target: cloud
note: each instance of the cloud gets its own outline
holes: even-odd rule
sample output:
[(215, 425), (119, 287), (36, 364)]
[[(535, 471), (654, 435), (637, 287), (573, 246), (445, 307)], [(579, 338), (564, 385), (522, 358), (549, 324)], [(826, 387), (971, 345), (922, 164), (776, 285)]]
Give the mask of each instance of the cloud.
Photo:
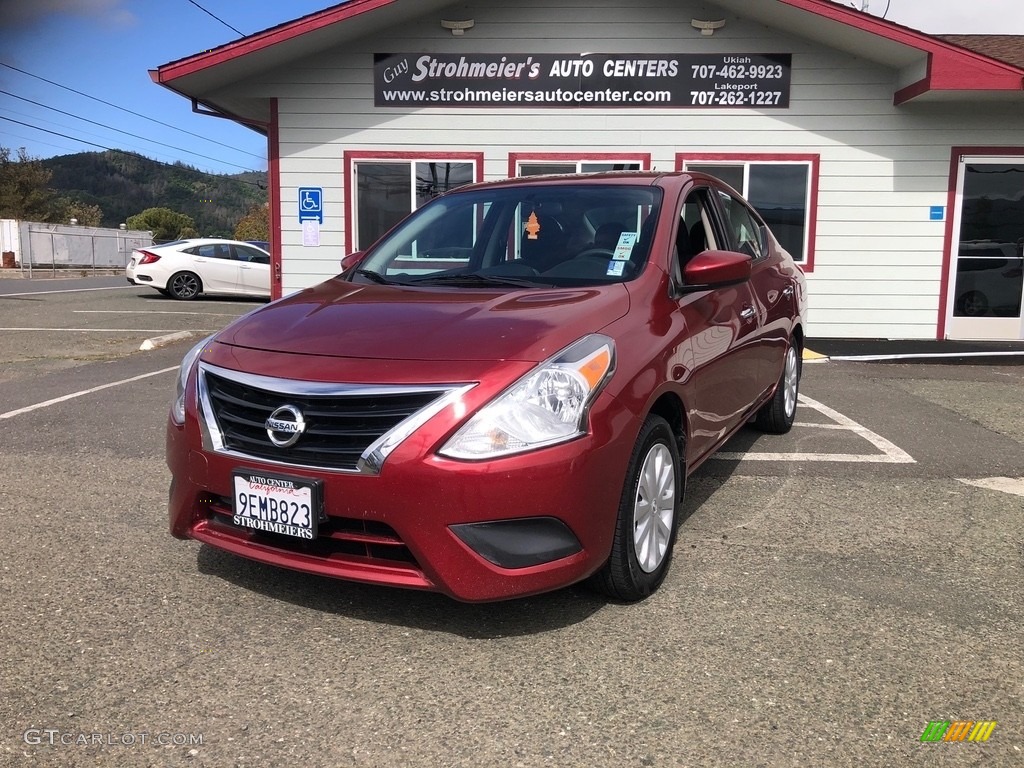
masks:
[(124, 27), (134, 25), (138, 18), (130, 11), (122, 7), (124, 0), (0, 0), (0, 27), (27, 29), (44, 23), (58, 16), (70, 16), (83, 17)]

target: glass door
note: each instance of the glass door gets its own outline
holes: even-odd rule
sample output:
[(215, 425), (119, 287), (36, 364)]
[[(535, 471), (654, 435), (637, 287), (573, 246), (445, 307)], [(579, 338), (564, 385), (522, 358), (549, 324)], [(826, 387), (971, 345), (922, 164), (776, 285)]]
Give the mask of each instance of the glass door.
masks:
[(1024, 338), (1022, 307), (1024, 300), (1024, 156), (965, 156), (960, 158), (953, 229), (953, 242), (947, 311), (947, 339), (1016, 340)]

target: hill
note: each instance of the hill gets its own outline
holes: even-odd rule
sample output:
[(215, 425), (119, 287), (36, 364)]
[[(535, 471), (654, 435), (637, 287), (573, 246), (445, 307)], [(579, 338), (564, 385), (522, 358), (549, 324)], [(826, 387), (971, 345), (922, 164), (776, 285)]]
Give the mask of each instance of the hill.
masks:
[(102, 226), (116, 227), (130, 216), (152, 207), (165, 207), (192, 216), (201, 235), (231, 237), (238, 222), (254, 204), (267, 202), (267, 178), (265, 172), (247, 172), (231, 175), (210, 175), (183, 163), (164, 164), (137, 154), (117, 151), (79, 153), (43, 159), (40, 163), (53, 173), (49, 186), (60, 194), (90, 205), (98, 205), (103, 211)]

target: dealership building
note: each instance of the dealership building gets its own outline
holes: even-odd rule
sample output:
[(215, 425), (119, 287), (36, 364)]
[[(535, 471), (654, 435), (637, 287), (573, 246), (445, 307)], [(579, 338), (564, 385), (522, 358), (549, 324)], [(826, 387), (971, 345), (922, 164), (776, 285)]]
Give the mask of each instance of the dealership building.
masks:
[(1024, 36), (927, 35), (828, 0), (647, 0), (631, 4), (600, 0), (476, 0), (454, 3), (437, 0), (353, 0), (157, 68), (153, 80), (192, 100), (193, 109), (236, 120), (268, 136), (273, 295), (292, 293), (337, 273), (341, 256), (369, 245), (399, 219), (435, 195), (460, 184), (532, 174), (636, 169), (704, 171), (728, 181), (756, 206), (808, 275), (811, 337), (1024, 340)]

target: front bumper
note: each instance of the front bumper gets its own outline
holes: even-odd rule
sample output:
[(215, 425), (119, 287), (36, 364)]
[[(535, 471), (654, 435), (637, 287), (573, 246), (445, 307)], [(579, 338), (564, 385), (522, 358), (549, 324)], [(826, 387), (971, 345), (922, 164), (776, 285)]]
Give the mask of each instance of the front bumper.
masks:
[[(274, 465), (205, 450), (189, 436), (197, 431), (168, 423), (167, 459), (172, 475), (169, 510), (171, 533), (180, 538), (191, 538), (247, 558), (300, 571), (354, 581), (436, 591), (464, 601), (488, 601), (528, 595), (563, 587), (587, 577), (606, 562), (610, 549), (625, 470), (632, 444), (631, 416), (611, 397), (601, 396), (591, 413), (592, 433), (571, 442), (522, 455), (484, 462), (457, 461), (415, 450), (416, 440), (399, 447), (376, 476)], [(231, 476), (236, 468), (322, 480), (325, 518), (314, 541), (255, 531), (231, 523)]]

